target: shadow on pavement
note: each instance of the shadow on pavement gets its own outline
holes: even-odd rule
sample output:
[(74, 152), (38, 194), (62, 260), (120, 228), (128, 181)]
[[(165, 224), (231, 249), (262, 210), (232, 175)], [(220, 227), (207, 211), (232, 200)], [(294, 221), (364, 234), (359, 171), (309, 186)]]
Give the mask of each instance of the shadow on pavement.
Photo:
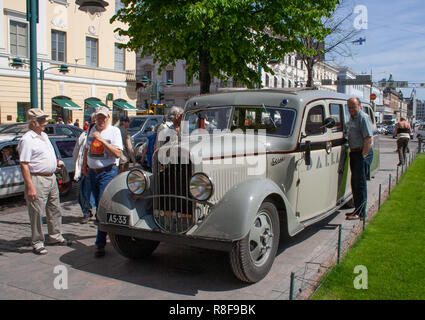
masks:
[[(233, 275), (228, 262), (227, 252), (222, 252), (191, 247), (184, 247), (161, 243), (151, 256), (140, 260), (130, 260), (119, 255), (109, 242), (106, 248), (106, 256), (102, 258), (94, 258), (95, 245), (88, 246), (78, 241), (73, 241), (72, 247), (74, 250), (61, 256), (60, 261), (78, 270), (158, 290), (170, 293), (194, 296), (200, 291), (218, 292), (239, 289), (248, 285), (238, 281)], [(118, 288), (121, 283), (117, 283)], [(140, 298), (150, 298), (146, 296)]]
[[(195, 296), (200, 291), (215, 293), (236, 290), (256, 285), (244, 284), (234, 277), (229, 263), (228, 254), (223, 252), (192, 247), (161, 243), (151, 256), (140, 260), (130, 260), (118, 254), (109, 242), (106, 248), (106, 256), (102, 258), (94, 258), (95, 246), (84, 244), (77, 236), (72, 243), (73, 250), (61, 256), (60, 261), (78, 270), (122, 281), (136, 285), (163, 291), (166, 294), (177, 294)], [(282, 254), (286, 249), (296, 245), (320, 231), (333, 219), (338, 212), (305, 230), (291, 239), (285, 239), (281, 241), (277, 255)], [(127, 286), (118, 282), (117, 286)], [(143, 291), (145, 294), (150, 291)], [(145, 296), (140, 298), (150, 298)]]

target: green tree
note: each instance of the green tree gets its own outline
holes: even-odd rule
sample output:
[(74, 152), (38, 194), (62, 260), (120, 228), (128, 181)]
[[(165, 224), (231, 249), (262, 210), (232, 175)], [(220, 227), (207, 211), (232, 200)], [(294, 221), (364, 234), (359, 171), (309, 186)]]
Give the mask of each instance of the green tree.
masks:
[(127, 28), (116, 28), (120, 35), (128, 36), (129, 40), (125, 47), (145, 55), (154, 55), (154, 63), (159, 62), (159, 72), (168, 65), (180, 60), (186, 60), (186, 71), (189, 79), (196, 75), (201, 83), (200, 93), (209, 93), (211, 81), (214, 77), (225, 81), (232, 77), (252, 89), (260, 80), (259, 66), (267, 72), (273, 72), (267, 65), (270, 60), (283, 58), (286, 53), (302, 50), (304, 45), (301, 39), (311, 36), (317, 39), (324, 39), (328, 32), (322, 21), (324, 17), (329, 17), (339, 1), (335, 0), (265, 0), (261, 1), (243, 0), (121, 0), (125, 6), (111, 18), (111, 22), (118, 21), (125, 23)]
[(318, 39), (311, 36), (303, 37), (300, 38), (303, 43), (303, 49), (299, 52), (297, 58), (303, 62), (306, 67), (307, 73), (307, 87), (314, 87), (314, 81), (313, 77), (314, 67), (318, 62), (325, 60), (325, 54), (327, 60), (335, 60), (336, 56), (345, 57), (352, 57), (351, 48), (352, 41), (360, 35), (360, 31), (355, 29), (352, 21), (354, 9), (347, 1), (342, 0), (336, 7), (332, 15), (323, 19), (322, 21), (327, 30), (327, 35), (324, 42), (322, 38)]

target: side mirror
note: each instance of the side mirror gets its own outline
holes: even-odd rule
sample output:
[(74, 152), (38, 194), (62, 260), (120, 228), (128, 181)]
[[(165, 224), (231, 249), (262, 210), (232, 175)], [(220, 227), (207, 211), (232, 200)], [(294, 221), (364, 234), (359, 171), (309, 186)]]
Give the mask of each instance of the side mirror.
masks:
[(329, 117), (325, 119), (323, 124), (322, 128), (327, 128), (331, 129), (331, 128), (335, 127), (336, 122), (334, 121), (336, 120), (330, 117)]
[(311, 143), (310, 141), (306, 141), (305, 143), (306, 147), (305, 154), (305, 162), (306, 166), (310, 166), (311, 164)]

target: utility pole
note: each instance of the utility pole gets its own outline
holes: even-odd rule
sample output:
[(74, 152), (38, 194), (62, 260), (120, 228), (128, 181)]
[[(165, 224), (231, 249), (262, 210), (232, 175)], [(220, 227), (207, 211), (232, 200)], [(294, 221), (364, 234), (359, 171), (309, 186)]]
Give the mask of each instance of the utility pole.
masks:
[(31, 108), (37, 108), (38, 103), (37, 82), (37, 37), (36, 28), (38, 20), (38, 0), (27, 0), (27, 21), (29, 21), (30, 31), (30, 94)]

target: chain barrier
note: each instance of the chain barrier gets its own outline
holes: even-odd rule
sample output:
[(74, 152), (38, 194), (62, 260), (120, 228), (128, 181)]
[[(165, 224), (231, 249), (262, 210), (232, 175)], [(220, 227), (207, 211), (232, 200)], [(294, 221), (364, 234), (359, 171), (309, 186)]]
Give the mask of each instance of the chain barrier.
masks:
[[(322, 247), (302, 266), (297, 268), (290, 273), (290, 288), (280, 292), (282, 297), (287, 297), (291, 300), (301, 300), (308, 299), (316, 290), (320, 288), (328, 294), (332, 293), (330, 289), (326, 289), (322, 285), (326, 280), (330, 271), (336, 263), (339, 264), (341, 258), (349, 249), (363, 232), (368, 219), (365, 214), (361, 219), (362, 223), (355, 224), (351, 227), (344, 227), (340, 224), (328, 224), (322, 227), (326, 229), (330, 227), (334, 229), (327, 240), (319, 246)], [(381, 201), (386, 201), (390, 195), (392, 185), (400, 182), (399, 178), (403, 176), (408, 167), (412, 164), (418, 153), (419, 152), (409, 152), (408, 161), (406, 161), (406, 166), (402, 168), (401, 172), (397, 171), (397, 175), (394, 182), (390, 173), (387, 189), (386, 197), (382, 193), (382, 184), (379, 185), (379, 191), (378, 210), (369, 216), (369, 221), (377, 212), (381, 207)], [(380, 299), (384, 298), (391, 299), (400, 299), (400, 297), (393, 296), (369, 289), (366, 291)], [(361, 212), (366, 204), (365, 201), (361, 207), (355, 210), (355, 212)], [(345, 289), (355, 289), (353, 284), (353, 287), (343, 286), (339, 286)], [(329, 250), (333, 247), (336, 250)]]

